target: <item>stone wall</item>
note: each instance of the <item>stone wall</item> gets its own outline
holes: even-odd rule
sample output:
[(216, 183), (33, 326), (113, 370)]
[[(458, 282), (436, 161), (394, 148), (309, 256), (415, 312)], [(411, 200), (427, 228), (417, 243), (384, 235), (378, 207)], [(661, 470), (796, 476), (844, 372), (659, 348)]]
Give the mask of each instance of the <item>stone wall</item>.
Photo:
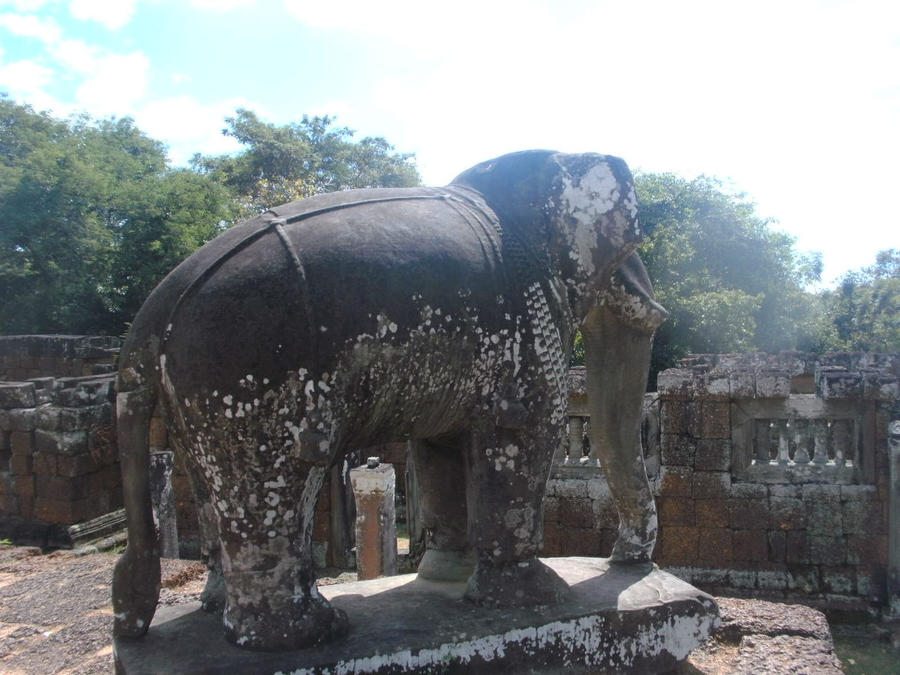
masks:
[[(661, 530), (653, 559), (691, 582), (710, 590), (738, 590), (744, 593), (854, 598), (882, 606), (886, 602), (890, 495), (888, 463), (888, 425), (898, 414), (900, 357), (893, 355), (835, 354), (815, 360), (799, 353), (777, 355), (709, 355), (692, 357), (659, 376), (659, 395), (649, 397), (644, 426), (655, 430), (646, 441)], [(617, 517), (606, 482), (593, 457), (562, 456), (549, 484), (545, 520), (545, 555), (607, 555), (614, 540)]]
[(24, 335), (20, 336), (0, 336), (0, 382), (20, 382), (42, 377), (76, 377), (112, 373), (116, 356), (121, 345), (120, 338), (105, 336)]
[(115, 528), (122, 520), (121, 515), (106, 518), (95, 527), (71, 526), (107, 515), (122, 507), (121, 481), (113, 422), (113, 379), (114, 362), (121, 341), (117, 338), (98, 336), (0, 336), (0, 537), (47, 546), (68, 546), (77, 537), (104, 534), (104, 528)]
[(112, 375), (69, 378), (39, 378), (24, 382), (0, 382), (0, 536), (44, 546), (71, 546), (73, 536), (68, 527), (109, 513), (122, 507), (121, 480), (112, 414)]

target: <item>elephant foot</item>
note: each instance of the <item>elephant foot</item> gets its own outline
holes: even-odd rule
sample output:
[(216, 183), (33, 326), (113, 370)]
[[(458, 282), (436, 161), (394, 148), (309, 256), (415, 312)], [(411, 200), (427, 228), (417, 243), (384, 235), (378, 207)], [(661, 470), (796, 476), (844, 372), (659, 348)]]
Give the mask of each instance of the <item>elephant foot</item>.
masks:
[(136, 555), (126, 551), (118, 560), (114, 570), (112, 591), (114, 614), (113, 632), (115, 636), (132, 637), (142, 637), (148, 630), (156, 609), (160, 590), (160, 569), (158, 557), (151, 555)]
[(202, 604), (202, 609), (207, 612), (220, 612), (224, 610), (227, 599), (227, 593), (224, 576), (220, 567), (213, 565), (208, 568), (208, 574), (205, 586), (200, 596), (200, 600)]
[(243, 648), (262, 651), (285, 651), (301, 649), (328, 642), (344, 636), (348, 631), (349, 625), (346, 613), (332, 606), (321, 597), (308, 597), (305, 602), (290, 605), (281, 610), (276, 610), (263, 598), (258, 606), (242, 607), (227, 606), (223, 617), (226, 639)]
[(657, 520), (654, 512), (648, 517), (642, 520), (636, 527), (620, 521), (618, 538), (614, 545), (609, 559), (611, 563), (626, 564), (646, 563), (650, 562), (652, 552), (656, 542), (657, 526)]
[(454, 582), (465, 581), (470, 577), (476, 564), (475, 553), (463, 551), (449, 551), (434, 549), (427, 549), (418, 567), (417, 573), (420, 578), (436, 581)]
[(465, 597), (476, 604), (488, 607), (522, 607), (559, 604), (571, 599), (571, 591), (568, 585), (556, 572), (537, 559), (528, 560), (497, 567), (479, 563), (469, 580)]

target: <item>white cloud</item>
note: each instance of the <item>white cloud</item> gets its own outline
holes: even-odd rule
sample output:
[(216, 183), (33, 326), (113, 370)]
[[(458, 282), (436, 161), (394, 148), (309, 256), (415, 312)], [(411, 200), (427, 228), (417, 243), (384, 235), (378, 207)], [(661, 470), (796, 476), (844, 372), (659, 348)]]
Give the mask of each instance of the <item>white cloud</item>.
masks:
[(77, 88), (75, 98), (78, 104), (95, 116), (114, 115), (120, 116), (133, 114), (136, 104), (146, 93), (150, 62), (142, 52), (137, 51), (127, 54), (105, 54), (96, 61), (96, 70)]
[(195, 8), (203, 10), (207, 10), (224, 12), (242, 6), (252, 6), (257, 0), (190, 0), (190, 5)]
[(16, 11), (23, 12), (29, 12), (36, 11), (42, 8), (43, 6), (59, 2), (59, 0), (0, 0), (0, 7), (9, 6), (13, 7)]
[[(146, 92), (150, 64), (148, 58), (140, 51), (122, 54), (80, 40), (64, 39), (62, 31), (53, 19), (32, 15), (0, 14), (0, 26), (18, 36), (35, 38), (45, 43), (46, 55), (42, 60), (50, 59), (58, 67), (52, 68), (36, 61), (25, 61), (5, 67), (5, 85), (12, 95), (38, 106), (51, 108), (58, 114), (74, 110), (85, 110), (94, 115), (100, 116), (128, 114)], [(62, 104), (44, 91), (57, 77), (70, 77), (75, 75), (81, 83), (76, 87), (75, 99), (69, 104)]]
[(66, 39), (48, 45), (48, 53), (67, 69), (82, 75), (89, 75), (98, 71), (102, 66), (105, 60), (114, 55), (96, 45), (91, 45), (79, 40)]
[(456, 0), (452, 5), (418, 0), (391, 0), (387, 2), (373, 2), (369, 0), (331, 0), (327, 2), (312, 2), (308, 0), (283, 0), (285, 10), (299, 22), (313, 28), (384, 37), (394, 44), (406, 45), (417, 50), (416, 58), (430, 60), (450, 57), (450, 53), (464, 49), (479, 54), (483, 63), (502, 52), (503, 45), (534, 39), (534, 47), (557, 23), (547, 5), (533, 0)]
[[(84, 110), (96, 116), (119, 115), (129, 114), (137, 102), (146, 92), (150, 62), (141, 51), (122, 54), (79, 40), (64, 38), (62, 28), (51, 18), (6, 13), (0, 15), (0, 26), (18, 36), (35, 38), (44, 43), (46, 51), (41, 61), (50, 61), (55, 67), (36, 61), (25, 61), (5, 66), (4, 83), (11, 94), (38, 107), (51, 109), (57, 114), (67, 114), (75, 110)], [(74, 100), (68, 103), (60, 102), (45, 91), (59, 78), (70, 78), (74, 75), (80, 82), (76, 88)], [(103, 20), (111, 20), (120, 10), (115, 10)]]
[(15, 98), (22, 98), (30, 101), (30, 97), (44, 88), (51, 80), (53, 76), (53, 70), (33, 61), (23, 60), (5, 64), (0, 64), (0, 89), (5, 90)]
[(206, 154), (222, 154), (235, 151), (240, 147), (236, 140), (221, 133), (225, 118), (233, 115), (237, 108), (249, 108), (264, 116), (263, 105), (239, 97), (203, 104), (187, 95), (151, 101), (140, 108), (134, 115), (139, 127), (153, 137), (164, 140), (169, 145), (169, 158), (175, 166), (185, 165), (195, 152)]
[(71, 0), (69, 7), (71, 15), (80, 20), (92, 20), (100, 23), (110, 30), (116, 30), (128, 24), (132, 17), (136, 8), (137, 0)]
[(18, 36), (35, 38), (45, 43), (49, 43), (61, 39), (62, 31), (53, 19), (39, 17), (35, 15), (28, 15), (5, 13), (0, 15), (0, 27), (1, 27)]

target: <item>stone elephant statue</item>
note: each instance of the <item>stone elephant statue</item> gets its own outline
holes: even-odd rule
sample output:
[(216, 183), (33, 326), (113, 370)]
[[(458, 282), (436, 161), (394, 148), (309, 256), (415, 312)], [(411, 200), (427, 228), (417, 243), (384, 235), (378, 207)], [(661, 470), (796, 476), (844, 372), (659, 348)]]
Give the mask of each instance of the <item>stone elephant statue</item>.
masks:
[(556, 603), (566, 598), (568, 586), (536, 557), (542, 544), (543, 497), (554, 453), (566, 439), (568, 358), (576, 329), (581, 328), (585, 340), (594, 444), (602, 455), (621, 520), (614, 561), (648, 561), (655, 540), (656, 518), (640, 450), (641, 399), (646, 384), (651, 336), (666, 312), (654, 302), (647, 273), (634, 251), (642, 235), (630, 172), (620, 158), (526, 150), (480, 163), (443, 188), (368, 189), (326, 194), (280, 206), (223, 233), (183, 262), (154, 290), (137, 315), (121, 354), (117, 386), (118, 431), (129, 532), (129, 547), (116, 566), (113, 589), (116, 635), (140, 636), (148, 629), (159, 595), (159, 559), (148, 488), (148, 426), (155, 403), (161, 400), (176, 447), (187, 455), (215, 515), (226, 590), (224, 622), (227, 639), (252, 649), (297, 649), (331, 639), (346, 631), (346, 617), (318, 595), (309, 548), (316, 497), (329, 467), (348, 451), (396, 440), (411, 440), (429, 541), (418, 574), (433, 579), (468, 577), (467, 598), (490, 607)]

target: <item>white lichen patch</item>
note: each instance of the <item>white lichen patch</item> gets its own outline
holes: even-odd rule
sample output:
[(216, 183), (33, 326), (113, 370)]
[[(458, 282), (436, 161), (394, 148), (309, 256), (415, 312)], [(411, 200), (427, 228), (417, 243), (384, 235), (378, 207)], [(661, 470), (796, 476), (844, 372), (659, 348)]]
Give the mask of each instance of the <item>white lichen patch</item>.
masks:
[[(624, 616), (610, 617), (597, 614), (570, 619), (558, 620), (481, 636), (459, 635), (438, 646), (413, 651), (409, 649), (386, 650), (369, 656), (341, 660), (329, 667), (328, 672), (337, 675), (397, 671), (408, 672), (441, 672), (448, 669), (471, 669), (486, 663), (496, 670), (504, 662), (511, 670), (525, 662), (543, 663), (549, 657), (563, 669), (567, 667), (593, 667), (603, 671), (618, 672), (629, 671), (661, 654), (670, 654), (672, 662), (682, 660), (708, 637), (713, 627), (713, 620), (709, 614), (680, 616), (664, 621), (649, 621), (638, 627), (636, 634), (629, 635), (620, 629)], [(318, 668), (302, 668), (289, 672), (293, 675), (309, 675), (324, 672)]]

